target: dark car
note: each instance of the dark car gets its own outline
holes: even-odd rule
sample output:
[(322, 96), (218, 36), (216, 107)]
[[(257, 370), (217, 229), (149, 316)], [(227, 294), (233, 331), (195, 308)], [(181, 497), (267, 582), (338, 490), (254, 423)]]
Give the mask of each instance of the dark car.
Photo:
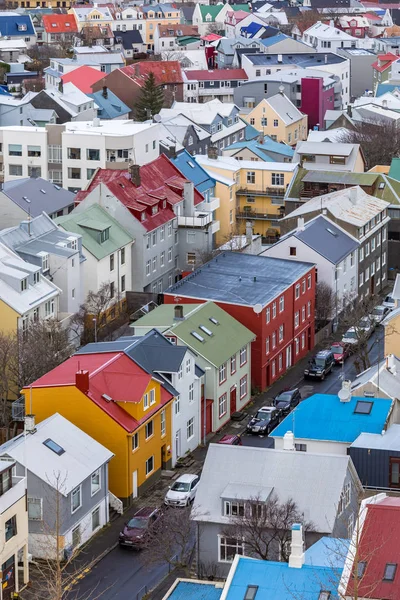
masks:
[(335, 342), (331, 344), (330, 350), (334, 357), (335, 363), (338, 364), (343, 364), (343, 363), (350, 355), (350, 347), (342, 342)]
[(119, 535), (119, 542), (120, 546), (126, 546), (138, 549), (142, 548), (145, 542), (149, 532), (155, 525), (161, 515), (161, 511), (158, 509), (144, 507), (137, 512), (125, 525), (123, 530)]
[(239, 435), (232, 434), (232, 435), (227, 434), (222, 437), (218, 442), (219, 444), (232, 445), (242, 445), (242, 441)]
[(247, 425), (247, 432), (252, 433), (260, 434), (264, 434), (268, 435), (279, 423), (279, 414), (278, 410), (274, 407), (261, 407), (258, 411), (254, 417), (250, 421)]
[(334, 356), (331, 350), (322, 350), (315, 355), (309, 362), (308, 366), (304, 372), (304, 377), (317, 379), (324, 380), (326, 375), (330, 373), (335, 362)]
[(273, 403), (279, 412), (279, 417), (284, 417), (288, 415), (292, 409), (298, 405), (301, 400), (301, 394), (297, 388), (290, 390), (285, 390), (279, 393), (274, 399)]

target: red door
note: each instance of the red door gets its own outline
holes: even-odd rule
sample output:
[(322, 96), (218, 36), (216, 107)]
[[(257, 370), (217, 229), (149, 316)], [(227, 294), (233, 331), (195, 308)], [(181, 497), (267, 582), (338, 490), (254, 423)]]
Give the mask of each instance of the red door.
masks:
[(230, 393), (230, 414), (232, 415), (237, 410), (236, 407), (236, 396), (237, 398), (236, 390), (236, 386), (235, 386), (231, 388)]

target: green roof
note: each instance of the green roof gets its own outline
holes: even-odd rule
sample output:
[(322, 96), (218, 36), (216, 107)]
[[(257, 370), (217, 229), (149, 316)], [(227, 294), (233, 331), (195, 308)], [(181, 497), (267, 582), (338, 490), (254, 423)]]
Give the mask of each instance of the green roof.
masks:
[(392, 160), (388, 176), (398, 181), (400, 181), (400, 158), (394, 157), (396, 158), (392, 158)]
[[(172, 326), (174, 322), (174, 305), (170, 304), (163, 304), (152, 310), (150, 312), (131, 324), (131, 327), (135, 329), (138, 327), (154, 328), (158, 328), (162, 331), (164, 331)], [(198, 307), (201, 304), (183, 304), (183, 312), (184, 316)]]
[[(184, 320), (173, 325), (169, 332), (175, 335), (188, 346), (215, 366), (218, 367), (228, 360), (232, 355), (254, 339), (256, 335), (213, 302), (208, 302), (201, 305)], [(200, 326), (204, 327), (211, 335), (206, 332)], [(217, 320), (217, 324), (210, 320)]]
[(177, 41), (178, 45), (185, 45), (190, 43), (194, 43), (199, 41), (199, 37), (191, 36), (183, 36), (185, 37), (178, 38)]
[[(217, 16), (224, 6), (225, 5), (221, 4), (219, 5), (215, 5), (211, 6), (205, 5), (199, 5), (199, 7), (203, 21), (210, 22), (214, 22)], [(206, 17), (208, 14), (212, 17), (212, 21), (206, 21)]]
[[(107, 211), (97, 204), (94, 204), (83, 210), (78, 212), (74, 211), (68, 215), (60, 217), (54, 221), (67, 231), (80, 234), (82, 237), (82, 246), (98, 260), (103, 259), (120, 248), (132, 242), (133, 238)], [(107, 229), (109, 230), (109, 238), (102, 243), (96, 239), (96, 233)]]

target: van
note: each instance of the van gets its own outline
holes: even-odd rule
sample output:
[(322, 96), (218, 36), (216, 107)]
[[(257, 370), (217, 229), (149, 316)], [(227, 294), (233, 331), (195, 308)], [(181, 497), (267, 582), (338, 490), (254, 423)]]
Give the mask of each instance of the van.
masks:
[(329, 350), (322, 350), (315, 355), (309, 362), (309, 366), (305, 369), (304, 374), (305, 379), (310, 378), (324, 380), (326, 375), (330, 373), (335, 363), (334, 354)]

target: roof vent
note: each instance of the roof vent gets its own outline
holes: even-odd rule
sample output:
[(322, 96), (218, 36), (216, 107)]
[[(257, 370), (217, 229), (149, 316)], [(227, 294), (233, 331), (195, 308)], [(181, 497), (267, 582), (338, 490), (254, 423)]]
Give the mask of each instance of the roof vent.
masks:
[(112, 402), (112, 397), (107, 394), (102, 394), (102, 398), (107, 402)]
[(342, 387), (340, 391), (338, 392), (338, 396), (341, 402), (345, 403), (350, 401), (351, 397), (351, 381), (349, 380), (344, 380), (342, 383)]

